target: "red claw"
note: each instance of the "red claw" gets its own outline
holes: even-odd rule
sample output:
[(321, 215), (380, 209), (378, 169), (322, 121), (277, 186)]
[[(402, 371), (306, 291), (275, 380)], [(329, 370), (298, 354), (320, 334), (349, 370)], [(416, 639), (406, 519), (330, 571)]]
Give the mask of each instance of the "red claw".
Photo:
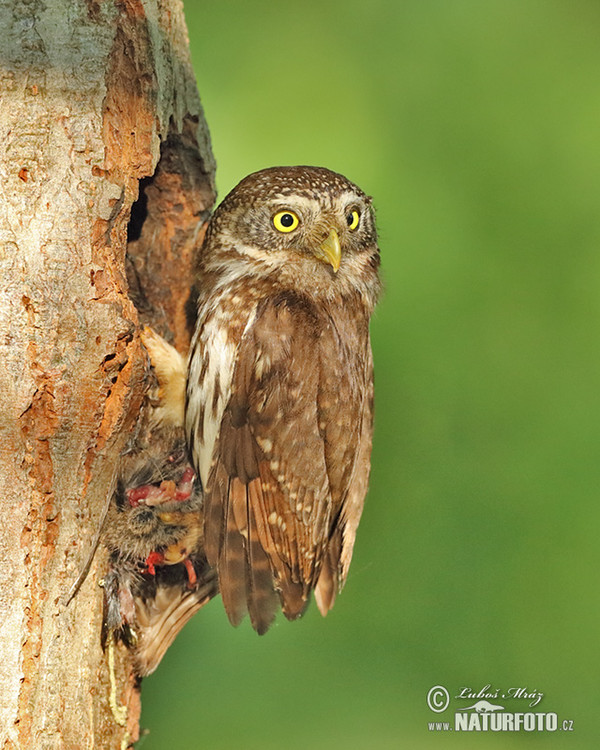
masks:
[(188, 586), (190, 589), (194, 587), (197, 582), (197, 576), (193, 565), (190, 559), (188, 558), (183, 560), (183, 563), (186, 568), (187, 573), (188, 577)]
[(146, 572), (154, 576), (156, 573), (155, 566), (164, 562), (164, 554), (156, 551), (149, 554), (145, 561), (146, 567)]

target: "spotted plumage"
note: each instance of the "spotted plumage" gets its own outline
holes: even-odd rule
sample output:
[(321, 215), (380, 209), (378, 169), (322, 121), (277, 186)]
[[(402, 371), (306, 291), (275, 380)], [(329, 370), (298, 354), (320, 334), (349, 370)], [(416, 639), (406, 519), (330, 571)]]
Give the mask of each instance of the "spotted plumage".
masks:
[(224, 604), (231, 622), (237, 625), (247, 611), (257, 632), (266, 632), (280, 603), (289, 620), (302, 615), (313, 588), (320, 611), (325, 615), (345, 581), (368, 483), (372, 428), (372, 364), (368, 322), (379, 292), (379, 254), (370, 199), (346, 178), (323, 168), (292, 167), (263, 170), (247, 177), (224, 199), (211, 220), (199, 260), (197, 285), (199, 290), (198, 321), (190, 353), (187, 387), (186, 428), (189, 447), (204, 490), (204, 534), (206, 558), (216, 569)]

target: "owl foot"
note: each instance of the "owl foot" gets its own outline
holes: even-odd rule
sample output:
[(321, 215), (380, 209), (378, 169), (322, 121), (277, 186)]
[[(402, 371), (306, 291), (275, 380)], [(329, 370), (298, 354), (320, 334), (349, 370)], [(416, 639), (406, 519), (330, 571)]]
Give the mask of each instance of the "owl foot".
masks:
[(168, 425), (182, 427), (184, 420), (185, 398), (187, 371), (186, 361), (181, 354), (150, 327), (146, 325), (141, 333), (141, 339), (148, 353), (158, 384), (158, 392), (152, 396), (157, 400), (152, 417), (156, 424)]

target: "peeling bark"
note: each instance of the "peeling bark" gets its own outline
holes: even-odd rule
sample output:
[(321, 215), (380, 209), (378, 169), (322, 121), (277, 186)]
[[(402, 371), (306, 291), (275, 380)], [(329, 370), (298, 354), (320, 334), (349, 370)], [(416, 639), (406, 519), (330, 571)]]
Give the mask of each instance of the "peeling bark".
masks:
[[(101, 549), (79, 594), (68, 607), (64, 600), (86, 560), (112, 486), (119, 456), (134, 425), (144, 394), (145, 361), (137, 331), (146, 322), (182, 349), (190, 337), (186, 317), (194, 252), (214, 198), (214, 166), (209, 139), (192, 72), (180, 0), (0, 0), (0, 460), (2, 529), (0, 533), (0, 748), (118, 748), (137, 739), (140, 705), (128, 652), (118, 648), (115, 661), (116, 682), (111, 710), (109, 670), (100, 643), (103, 592), (99, 586), (107, 558)], [(115, 707), (127, 706), (123, 717)]]

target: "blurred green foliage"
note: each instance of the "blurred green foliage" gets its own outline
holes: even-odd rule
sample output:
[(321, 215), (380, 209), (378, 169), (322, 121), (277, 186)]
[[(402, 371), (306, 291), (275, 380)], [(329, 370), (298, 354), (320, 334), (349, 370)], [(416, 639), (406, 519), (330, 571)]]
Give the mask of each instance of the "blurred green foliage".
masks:
[[(598, 582), (600, 222), (600, 4), (591, 0), (404, 0), (204, 3), (186, 0), (185, 7), (198, 83), (213, 139), (221, 197), (249, 171), (277, 164), (317, 164), (341, 171), (375, 197), (386, 290), (372, 326), (376, 366), (376, 433), (371, 486), (348, 583), (333, 612), (323, 621), (313, 605), (301, 623), (278, 622), (267, 636), (258, 638), (246, 622), (236, 631), (229, 626), (218, 599), (188, 625), (157, 671), (143, 686), (143, 750), (164, 748), (225, 750), (445, 748), (598, 747), (599, 586)], [(538, 709), (575, 721), (571, 734), (428, 732), (428, 722), (453, 716), (429, 712), (425, 700), (428, 689), (439, 683), (455, 694), (462, 686), (526, 687), (546, 694)], [(527, 710), (525, 702), (511, 701), (509, 710)]]

